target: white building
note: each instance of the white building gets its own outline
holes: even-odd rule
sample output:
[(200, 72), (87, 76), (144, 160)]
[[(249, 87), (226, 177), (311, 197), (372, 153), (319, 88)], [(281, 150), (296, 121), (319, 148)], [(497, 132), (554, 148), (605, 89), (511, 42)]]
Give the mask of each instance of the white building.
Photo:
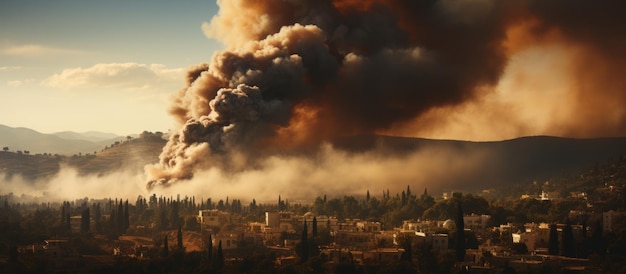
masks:
[(524, 225), (525, 227), (525, 231), (521, 233), (512, 233), (512, 237), (513, 243), (524, 243), (526, 246), (528, 251), (533, 251), (539, 248), (544, 248), (548, 246), (550, 233), (549, 224), (545, 223), (535, 224), (537, 223), (528, 223)]
[(295, 214), (291, 212), (266, 212), (266, 226), (270, 228), (276, 232), (283, 232), (281, 231), (290, 232), (294, 232), (296, 231), (294, 226), (297, 222), (297, 218)]
[(218, 227), (226, 223), (229, 219), (229, 213), (220, 211), (215, 209), (211, 210), (200, 210), (199, 213), (199, 221), (202, 227)]
[(298, 229), (302, 228), (304, 221), (306, 221), (308, 230), (311, 231), (313, 227), (313, 219), (315, 218), (317, 225), (317, 229), (319, 230), (323, 228), (332, 229), (337, 229), (338, 219), (335, 217), (331, 217), (323, 215), (317, 216), (311, 212), (307, 212), (302, 216), (298, 217)]

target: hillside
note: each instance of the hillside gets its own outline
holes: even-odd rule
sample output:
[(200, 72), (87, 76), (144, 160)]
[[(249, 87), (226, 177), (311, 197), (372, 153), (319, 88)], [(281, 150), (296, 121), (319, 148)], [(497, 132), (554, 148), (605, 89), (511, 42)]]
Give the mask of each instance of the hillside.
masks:
[(119, 140), (125, 139), (125, 137), (121, 137), (111, 134), (96, 132), (77, 133), (73, 132), (64, 132), (52, 134), (46, 134), (27, 128), (16, 128), (0, 125), (0, 147), (6, 147), (11, 151), (15, 152), (20, 151), (27, 151), (31, 154), (49, 154), (68, 155), (93, 153), (102, 149), (107, 145)]
[(605, 162), (610, 159), (615, 159), (626, 155), (626, 138), (611, 138), (579, 139), (542, 136), (524, 137), (510, 140), (490, 142), (476, 142), (381, 136), (361, 136), (341, 139), (334, 142), (334, 146), (355, 152), (360, 152), (375, 149), (386, 151), (391, 155), (400, 155), (425, 150), (434, 151), (450, 158), (450, 162), (460, 159), (476, 159), (475, 155), (480, 155), (480, 167), (462, 176), (457, 176), (449, 181), (435, 182), (441, 185), (442, 190), (480, 191), (485, 189), (518, 184), (525, 184), (537, 181), (542, 182), (553, 178), (571, 174), (575, 174), (594, 165), (599, 162)]
[(144, 165), (158, 162), (158, 157), (166, 141), (160, 137), (152, 136), (143, 136), (141, 137), (115, 143), (110, 147), (95, 155), (91, 155), (84, 157), (70, 157), (65, 160), (70, 166), (75, 167), (83, 174), (103, 174), (123, 168), (142, 170)]
[[(429, 190), (448, 191), (452, 190), (478, 192), (487, 189), (500, 189), (499, 193), (518, 192), (534, 182), (542, 183), (546, 181), (576, 174), (597, 164), (626, 155), (626, 138), (574, 139), (542, 136), (528, 137), (496, 142), (473, 142), (446, 140), (436, 140), (382, 136), (357, 136), (333, 141), (334, 148), (356, 154), (376, 151), (377, 155), (400, 158), (407, 155), (422, 153), (445, 160), (443, 166), (436, 166), (443, 173), (455, 173), (452, 167), (455, 163), (477, 161), (471, 170), (464, 170), (462, 174), (454, 174), (433, 179)], [(111, 144), (105, 149), (94, 154), (86, 154), (70, 156), (32, 155), (19, 154), (11, 152), (0, 152), (0, 174), (11, 176), (17, 174), (28, 179), (42, 178), (55, 174), (63, 164), (75, 168), (82, 174), (106, 174), (122, 168), (142, 170), (144, 165), (157, 162), (160, 153), (166, 141), (156, 134), (142, 134), (140, 137)], [(280, 155), (295, 155), (299, 157), (316, 157), (313, 149), (296, 152), (284, 153), (279, 151)], [(407, 166), (406, 169), (420, 169), (422, 166)], [(390, 172), (402, 172), (402, 170), (390, 170)]]
[(67, 156), (45, 154), (29, 154), (0, 151), (0, 174), (10, 177), (14, 175), (19, 175), (29, 180), (33, 180), (39, 178), (44, 178), (56, 174), (59, 170), (61, 165), (66, 165), (77, 169), (80, 174), (96, 174), (100, 175), (115, 171), (123, 168), (140, 169), (147, 164), (157, 162), (159, 153), (167, 140), (154, 136), (144, 136), (139, 138), (113, 143), (105, 149), (95, 154), (91, 154)]
[(64, 139), (83, 140), (92, 142), (96, 142), (108, 141), (116, 139), (125, 138), (114, 134), (94, 131), (83, 132), (81, 133), (70, 131), (59, 132), (53, 133), (53, 135), (58, 136)]

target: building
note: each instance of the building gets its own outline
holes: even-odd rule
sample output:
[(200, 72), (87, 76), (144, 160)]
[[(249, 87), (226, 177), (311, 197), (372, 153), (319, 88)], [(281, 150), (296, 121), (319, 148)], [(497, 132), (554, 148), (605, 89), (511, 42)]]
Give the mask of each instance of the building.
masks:
[(443, 224), (439, 225), (437, 221), (422, 221), (404, 220), (400, 230), (409, 231), (418, 231), (429, 232), (434, 230), (439, 227), (443, 227)]
[(371, 232), (375, 233), (376, 232), (380, 232), (382, 227), (380, 222), (360, 221), (358, 222), (356, 222), (356, 227), (357, 231), (367, 232)]
[(294, 224), (298, 223), (297, 222), (297, 217), (294, 213), (290, 212), (266, 212), (266, 226), (270, 228), (276, 232), (283, 232), (295, 233), (296, 230)]
[(229, 221), (229, 213), (220, 211), (215, 209), (210, 210), (199, 210), (199, 221), (202, 228), (209, 227), (217, 227), (221, 226)]
[(473, 230), (486, 229), (487, 226), (492, 216), (488, 215), (484, 215), (470, 214), (472, 215), (465, 216), (463, 217), (464, 223), (465, 228)]
[(548, 246), (550, 233), (549, 224), (545, 223), (535, 224), (537, 223), (528, 223), (524, 225), (525, 231), (521, 233), (512, 233), (512, 237), (513, 243), (524, 243), (526, 246), (528, 251), (533, 251), (539, 248), (544, 248)]
[(376, 238), (373, 233), (369, 232), (362, 232), (341, 230), (334, 233), (335, 239), (335, 243), (340, 246), (348, 246), (353, 248), (357, 250), (367, 250), (372, 248), (376, 246), (377, 242), (376, 243)]
[(311, 231), (313, 227), (313, 219), (315, 218), (317, 225), (318, 230), (325, 228), (329, 230), (338, 230), (338, 220), (336, 217), (324, 216), (326, 215), (315, 216), (315, 214), (311, 212), (307, 212), (302, 216), (297, 217), (298, 221), (298, 229), (302, 228), (306, 220), (308, 230)]
[(417, 243), (418, 245), (422, 245), (426, 244), (432, 246), (434, 250), (447, 250), (448, 248), (448, 235), (446, 234), (439, 234), (420, 232), (416, 232), (415, 235), (417, 239)]
[(213, 247), (217, 248), (221, 240), (222, 244), (222, 249), (225, 250), (229, 250), (236, 249), (240, 240), (237, 234), (229, 233), (227, 234), (217, 234), (212, 236), (212, 239)]

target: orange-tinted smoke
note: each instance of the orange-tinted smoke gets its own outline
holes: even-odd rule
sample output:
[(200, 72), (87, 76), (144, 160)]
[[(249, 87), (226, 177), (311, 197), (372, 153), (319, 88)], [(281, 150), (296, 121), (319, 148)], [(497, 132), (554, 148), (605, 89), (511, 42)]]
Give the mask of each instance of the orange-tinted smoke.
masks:
[[(227, 50), (215, 53), (210, 63), (190, 70), (188, 87), (176, 94), (171, 111), (185, 126), (168, 144), (162, 155), (161, 168), (165, 173), (155, 172), (157, 179), (189, 178), (198, 167), (207, 166), (215, 154), (226, 155), (235, 151), (246, 151), (260, 144), (297, 146), (353, 134), (369, 134), (391, 129), (395, 126), (417, 120), (430, 124), (416, 126), (417, 130), (443, 126), (436, 123), (446, 119), (418, 119), (443, 108), (453, 110), (481, 101), (500, 86), (514, 58), (528, 49), (546, 44), (563, 46), (572, 57), (563, 70), (572, 82), (563, 91), (563, 106), (554, 106), (561, 116), (571, 115), (572, 119), (566, 120), (547, 117), (542, 122), (544, 128), (558, 128), (558, 132), (580, 136), (594, 131), (599, 135), (624, 133), (624, 81), (619, 75), (626, 63), (623, 34), (626, 8), (622, 1), (597, 2), (578, 0), (516, 0), (506, 1), (484, 0), (460, 1), (448, 0), (324, 1), (243, 0), (239, 1), (219, 1), (221, 9), (217, 16), (203, 28), (210, 37), (218, 38), (227, 45)], [(520, 104), (532, 104), (534, 97), (517, 104), (511, 95), (507, 103), (513, 111)], [(529, 125), (521, 119), (519, 129)]]

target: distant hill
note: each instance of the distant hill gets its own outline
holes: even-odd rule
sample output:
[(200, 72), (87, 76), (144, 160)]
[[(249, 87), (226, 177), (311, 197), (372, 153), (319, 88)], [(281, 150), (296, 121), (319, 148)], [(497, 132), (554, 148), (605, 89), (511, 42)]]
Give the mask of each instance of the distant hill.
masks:
[(70, 157), (66, 160), (69, 165), (74, 167), (84, 174), (104, 174), (124, 168), (142, 170), (145, 165), (158, 162), (158, 158), (166, 142), (165, 139), (152, 135), (146, 135), (142, 134), (142, 136), (128, 140), (115, 142), (112, 145), (95, 155), (90, 155), (86, 157)]
[(108, 146), (104, 149), (94, 154), (85, 154), (68, 156), (45, 154), (27, 154), (21, 153), (0, 151), (0, 174), (10, 177), (17, 175), (29, 180), (48, 177), (56, 174), (60, 169), (60, 165), (66, 165), (77, 169), (79, 173), (84, 175), (89, 174), (101, 175), (125, 168), (136, 169), (141, 170), (146, 164), (158, 162), (158, 157), (162, 149), (166, 142), (166, 140), (156, 136), (148, 136), (142, 135), (142, 137), (121, 141), (117, 141)]
[[(491, 142), (476, 142), (380, 136), (356, 136), (336, 140), (331, 143), (336, 149), (358, 154), (374, 151), (381, 157), (401, 157), (425, 152), (426, 157), (438, 157), (437, 163), (445, 163), (434, 167), (408, 166), (399, 170), (392, 170), (388, 172), (402, 172), (406, 169), (434, 168), (439, 170), (427, 174), (446, 174), (428, 181), (430, 191), (452, 191), (476, 192), (486, 189), (506, 189), (511, 190), (513, 186), (519, 187), (537, 182), (541, 184), (548, 180), (577, 174), (599, 163), (604, 163), (613, 159), (621, 159), (626, 153), (626, 137), (618, 138), (578, 139), (543, 136), (526, 137), (510, 140)], [(0, 174), (14, 175), (19, 174), (28, 179), (40, 178), (57, 173), (62, 163), (76, 168), (81, 174), (105, 174), (123, 168), (142, 170), (143, 166), (150, 163), (156, 163), (166, 141), (160, 135), (143, 133), (140, 137), (109, 143), (104, 150), (98, 149), (96, 154), (68, 156), (34, 155), (16, 154), (12, 147), (11, 152), (0, 152)], [(316, 157), (316, 149), (311, 148), (296, 152), (278, 151), (270, 152), (275, 154), (305, 157)], [(454, 164), (476, 161), (471, 170), (464, 170), (459, 174), (455, 174)], [(38, 135), (26, 129), (16, 129), (12, 133), (24, 131), (29, 135)], [(58, 141), (59, 136), (43, 136)], [(86, 140), (73, 140), (75, 144)]]
[(10, 151), (16, 152), (19, 151), (28, 151), (32, 154), (51, 154), (68, 155), (93, 153), (93, 152), (102, 150), (106, 145), (111, 144), (118, 140), (125, 139), (125, 137), (120, 137), (113, 134), (94, 132), (79, 133), (71, 132), (62, 132), (54, 134), (44, 134), (31, 129), (18, 127), (16, 128), (0, 125), (0, 148), (8, 147)]
[(596, 164), (623, 157), (626, 153), (626, 137), (612, 138), (579, 139), (542, 136), (524, 137), (510, 140), (489, 142), (477, 142), (381, 136), (360, 136), (340, 139), (333, 142), (336, 147), (355, 152), (367, 151), (376, 148), (387, 152), (391, 155), (397, 155), (425, 149), (445, 154), (452, 159), (474, 159), (472, 155), (482, 155), (480, 167), (462, 176), (454, 176), (448, 181), (442, 181), (436, 182), (441, 190), (477, 191), (522, 183), (543, 182), (560, 176), (577, 173)]
[(52, 134), (60, 137), (64, 139), (77, 140), (84, 140), (92, 142), (96, 142), (107, 141), (115, 139), (122, 139), (126, 137), (122, 136), (119, 136), (115, 134), (94, 131), (90, 131), (81, 133), (70, 131), (65, 131), (61, 132), (57, 132)]

